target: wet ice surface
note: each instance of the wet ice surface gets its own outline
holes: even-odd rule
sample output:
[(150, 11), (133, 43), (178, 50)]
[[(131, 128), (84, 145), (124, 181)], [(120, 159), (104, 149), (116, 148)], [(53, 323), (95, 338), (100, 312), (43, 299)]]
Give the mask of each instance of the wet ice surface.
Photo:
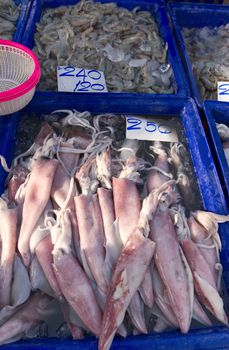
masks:
[[(167, 61), (167, 44), (161, 39), (157, 25), (151, 13), (136, 8), (131, 11), (125, 8), (119, 7), (114, 3), (103, 4), (89, 0), (82, 1), (75, 5), (65, 7), (49, 8), (44, 10), (35, 35), (35, 50), (41, 63), (42, 75), (39, 86), (40, 90), (57, 90), (56, 72), (57, 66), (65, 66), (70, 65), (74, 67), (86, 69), (96, 69), (104, 72), (108, 91), (115, 92), (120, 92), (171, 93), (175, 93), (175, 87), (173, 83), (173, 72)], [(167, 69), (162, 68), (166, 65)]]
[(217, 81), (229, 81), (229, 54), (228, 56), (229, 48), (229, 23), (218, 27), (188, 28), (183, 28), (182, 31), (186, 48), (188, 52), (192, 66), (193, 72), (196, 80), (202, 100), (209, 99), (217, 100)]

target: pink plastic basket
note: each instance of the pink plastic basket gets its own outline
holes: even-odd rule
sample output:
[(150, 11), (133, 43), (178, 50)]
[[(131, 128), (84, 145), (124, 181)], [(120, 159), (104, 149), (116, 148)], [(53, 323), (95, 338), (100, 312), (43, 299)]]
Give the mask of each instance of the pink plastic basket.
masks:
[(1, 116), (13, 113), (21, 109), (27, 105), (33, 97), (37, 83), (39, 82), (40, 76), (40, 67), (38, 59), (32, 51), (26, 47), (18, 43), (6, 40), (0, 40), (0, 116)]

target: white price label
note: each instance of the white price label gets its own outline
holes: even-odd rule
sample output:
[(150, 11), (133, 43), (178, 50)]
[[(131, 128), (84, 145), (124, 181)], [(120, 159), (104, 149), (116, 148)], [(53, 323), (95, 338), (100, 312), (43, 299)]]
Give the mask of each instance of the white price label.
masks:
[(218, 82), (217, 91), (218, 97), (218, 101), (229, 102), (229, 82), (223, 81), (225, 82), (222, 81)]
[(57, 66), (57, 73), (58, 91), (67, 92), (107, 92), (106, 84), (103, 72), (96, 70), (92, 69), (88, 69), (78, 68), (71, 66)]
[(177, 133), (175, 129), (171, 127), (169, 121), (154, 118), (152, 119), (147, 119), (142, 117), (130, 116), (126, 116), (126, 138), (129, 139), (147, 140), (152, 141), (176, 142), (178, 142), (178, 138)]

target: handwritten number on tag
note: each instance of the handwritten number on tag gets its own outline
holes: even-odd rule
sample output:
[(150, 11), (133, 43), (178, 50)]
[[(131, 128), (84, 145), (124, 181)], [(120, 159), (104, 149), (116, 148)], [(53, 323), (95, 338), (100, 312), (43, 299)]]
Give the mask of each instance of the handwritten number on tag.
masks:
[(91, 85), (90, 82), (84, 81), (81, 82), (80, 80), (76, 85), (75, 90), (74, 88), (74, 92), (77, 91), (88, 91), (88, 89), (89, 89)]
[(98, 91), (103, 91), (104, 90), (104, 86), (101, 84), (92, 84), (91, 87), (93, 90)]
[(157, 125), (153, 122), (147, 121), (145, 129), (147, 132), (155, 132), (157, 128)]
[(152, 120), (142, 117), (126, 116), (126, 138), (129, 139), (147, 140), (152, 141), (176, 142), (178, 142), (178, 138), (176, 130), (173, 130), (172, 126), (171, 126), (165, 121), (156, 118)]
[(217, 84), (217, 100), (223, 102), (229, 102), (229, 81), (218, 81)]
[(81, 77), (83, 78), (83, 82), (85, 82), (86, 77), (87, 77), (85, 73), (85, 69), (81, 69), (78, 73), (77, 72), (75, 76), (78, 77), (82, 78)]
[(81, 92), (107, 92), (106, 84), (103, 73), (99, 71), (93, 69), (89, 70), (81, 68), (77, 68), (72, 66), (61, 66), (57, 67), (58, 91)]
[(73, 73), (75, 70), (75, 68), (71, 66), (67, 66), (63, 69), (65, 69), (65, 72), (60, 74), (59, 76), (61, 77), (66, 76), (73, 77), (76, 75), (72, 74), (69, 73)]
[(139, 126), (142, 122), (142, 121), (136, 118), (128, 118), (127, 121), (130, 124), (133, 124), (131, 125), (129, 125), (127, 128), (127, 130), (139, 130), (142, 128)]
[(219, 85), (219, 95), (229, 95), (229, 84), (227, 83)]
[[(158, 125), (154, 122), (150, 121), (146, 121), (146, 124), (144, 128), (146, 132), (148, 132), (152, 133), (156, 131), (157, 131), (162, 134), (171, 134), (172, 132), (171, 128), (169, 126), (161, 124), (158, 124)], [(127, 126), (127, 130), (140, 130), (142, 127), (143, 121), (137, 118), (131, 117), (133, 118), (127, 118), (127, 123), (132, 125)]]
[(163, 125), (159, 124), (158, 127), (158, 131), (163, 134), (171, 134), (172, 132), (171, 128), (169, 126), (165, 125)]
[(91, 79), (98, 80), (101, 78), (101, 73), (99, 71), (95, 70), (90, 70), (89, 72), (88, 70), (88, 75)]

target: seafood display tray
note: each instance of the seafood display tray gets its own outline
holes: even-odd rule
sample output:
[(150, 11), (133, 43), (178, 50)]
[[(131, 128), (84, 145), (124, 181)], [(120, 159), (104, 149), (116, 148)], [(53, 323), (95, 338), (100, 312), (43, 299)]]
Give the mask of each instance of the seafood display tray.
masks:
[(13, 41), (19, 42), (21, 43), (22, 38), (26, 24), (28, 10), (29, 8), (29, 0), (14, 0), (17, 5), (21, 4), (21, 8), (19, 16), (17, 21), (16, 30), (13, 37)]
[[(216, 170), (206, 138), (196, 106), (192, 99), (176, 98), (172, 99), (162, 98), (155, 100), (128, 97), (124, 99), (116, 98), (116, 96), (110, 96), (106, 99), (102, 99), (97, 96), (92, 96), (89, 100), (87, 95), (79, 96), (66, 96), (60, 95), (54, 99), (52, 93), (47, 93), (47, 98), (43, 100), (43, 94), (38, 92), (30, 104), (18, 116), (34, 114), (42, 120), (42, 114), (47, 114), (57, 109), (75, 109), (79, 111), (89, 111), (94, 114), (103, 113), (128, 114), (133, 115), (156, 116), (162, 118), (173, 117), (177, 117), (182, 125), (187, 143), (187, 147), (190, 153), (204, 209), (223, 214), (227, 213), (227, 206)], [(142, 347), (149, 349), (161, 350), (167, 348), (173, 350), (180, 348), (181, 342), (184, 349), (200, 349), (204, 350), (211, 349), (226, 349), (229, 343), (229, 331), (227, 327), (217, 326), (212, 327), (192, 329), (188, 334), (184, 335), (177, 331), (173, 331), (160, 334), (152, 334), (145, 336), (131, 336), (124, 339), (116, 337), (112, 345), (112, 349), (138, 349)], [(89, 337), (83, 340), (73, 341), (66, 339), (40, 339), (26, 340), (3, 346), (3, 349), (42, 349), (46, 348), (55, 350), (60, 349), (97, 349), (97, 339)], [(13, 115), (11, 118), (1, 118), (0, 131), (1, 148), (6, 152), (2, 155), (7, 156), (8, 165), (12, 158), (15, 147), (18, 125), (19, 120)], [(222, 247), (221, 260), (224, 270), (225, 295), (229, 290), (229, 224), (223, 224), (220, 228), (220, 234), (222, 242)], [(3, 190), (3, 174), (1, 174), (1, 193)], [(225, 297), (225, 305), (227, 309), (229, 305)]]
[(217, 159), (217, 168), (219, 171), (219, 175), (222, 181), (222, 185), (227, 197), (229, 202), (229, 169), (220, 138), (216, 127), (216, 123), (220, 123), (229, 124), (229, 105), (223, 102), (205, 101), (204, 104), (204, 108), (205, 114), (210, 132), (212, 140), (212, 144), (214, 155)]
[(193, 73), (192, 68), (191, 62), (187, 51), (181, 31), (182, 27), (186, 27), (190, 28), (194, 27), (199, 28), (206, 26), (212, 27), (216, 26), (225, 25), (229, 22), (229, 6), (225, 6), (208, 4), (190, 4), (174, 3), (170, 2), (168, 6), (174, 29), (177, 41), (178, 46), (180, 50), (180, 54), (183, 61), (185, 71), (190, 85), (192, 96), (196, 101), (197, 105), (201, 108), (203, 107), (203, 102), (200, 95), (196, 80)]
[[(168, 44), (168, 62), (170, 63), (173, 70), (174, 78), (174, 85), (176, 88), (176, 94), (161, 94), (166, 97), (173, 95), (183, 97), (190, 96), (190, 90), (176, 46), (175, 41), (173, 37), (165, 7), (163, 1), (159, 0), (152, 1), (148, 0), (136, 1), (138, 0), (118, 0), (114, 2), (119, 6), (132, 10), (136, 7), (140, 7), (141, 10), (151, 12), (155, 19), (158, 25), (160, 33), (164, 42)], [(71, 5), (80, 2), (76, 0), (46, 0), (42, 2), (41, 0), (33, 0), (31, 5), (25, 32), (23, 38), (23, 44), (31, 48), (34, 46), (34, 36), (36, 29), (36, 25), (40, 20), (43, 8), (54, 8), (63, 5)], [(118, 96), (131, 96), (134, 98), (140, 94), (143, 97), (153, 98), (161, 95), (159, 94), (133, 93), (126, 93), (114, 93)], [(105, 3), (112, 2), (109, 0), (102, 0), (99, 2)], [(103, 96), (109, 96), (111, 93), (99, 94)]]

